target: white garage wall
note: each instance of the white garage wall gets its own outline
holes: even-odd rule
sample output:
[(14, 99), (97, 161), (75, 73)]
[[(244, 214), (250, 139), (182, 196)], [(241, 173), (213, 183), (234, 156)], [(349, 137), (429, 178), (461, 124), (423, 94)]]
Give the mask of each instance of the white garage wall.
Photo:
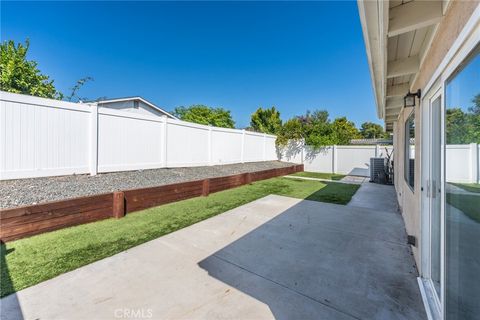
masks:
[(159, 117), (106, 108), (99, 108), (94, 104), (73, 103), (10, 93), (0, 91), (0, 180), (61, 175), (77, 174), (171, 167), (197, 166), (258, 161), (277, 160), (274, 136), (234, 129), (219, 128)]

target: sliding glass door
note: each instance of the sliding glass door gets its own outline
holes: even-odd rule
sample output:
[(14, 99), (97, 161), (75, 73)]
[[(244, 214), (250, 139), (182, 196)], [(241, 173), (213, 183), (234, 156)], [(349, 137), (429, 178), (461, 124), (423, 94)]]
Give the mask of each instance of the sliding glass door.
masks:
[(422, 201), (423, 205), (422, 218), (422, 275), (424, 286), (428, 293), (430, 309), (435, 318), (439, 318), (442, 313), (443, 288), (444, 283), (442, 275), (442, 266), (443, 262), (442, 257), (442, 234), (443, 236), (442, 214), (442, 106), (443, 92), (440, 86), (436, 86), (433, 94), (429, 92), (423, 100), (422, 130), (424, 134), (426, 143), (422, 145), (423, 154), (422, 159), (424, 162), (422, 174)]
[(461, 320), (480, 319), (480, 190), (479, 177), (480, 157), (479, 153), (480, 137), (480, 47), (476, 48), (473, 52), (449, 79), (445, 84), (445, 103), (444, 124), (445, 134), (443, 147), (445, 159), (445, 199), (444, 203), (445, 223), (445, 312), (446, 319), (456, 319)]

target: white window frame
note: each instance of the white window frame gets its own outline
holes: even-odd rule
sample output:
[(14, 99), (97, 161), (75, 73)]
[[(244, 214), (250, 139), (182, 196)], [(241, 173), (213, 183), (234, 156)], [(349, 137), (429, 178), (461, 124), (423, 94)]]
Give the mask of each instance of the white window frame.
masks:
[[(426, 185), (426, 178), (430, 178), (431, 169), (430, 148), (433, 142), (431, 134), (431, 110), (433, 102), (440, 97), (441, 105), (441, 121), (440, 126), (442, 134), (441, 133), (440, 145), (443, 146), (444, 140), (443, 128), (444, 121), (443, 117), (444, 103), (444, 93), (443, 86), (438, 83), (436, 83), (422, 99), (421, 105), (422, 123), (422, 133), (424, 143), (422, 145), (422, 163), (421, 161), (422, 169), (421, 186), (422, 190), (421, 203), (421, 208), (422, 212), (421, 219), (422, 231), (421, 235), (422, 239), (421, 256), (421, 279), (422, 295), (428, 302), (427, 314), (429, 319), (440, 319), (443, 312), (442, 302), (444, 301), (445, 282), (444, 273), (444, 242), (445, 229), (444, 218), (444, 187), (444, 170), (441, 170), (441, 179), (442, 191), (440, 194), (441, 199), (440, 218), (441, 223), (440, 230), (441, 245), (440, 278), (440, 299), (438, 296), (431, 280), (431, 250), (432, 246), (431, 239), (432, 229), (430, 199), (426, 194), (432, 191), (426, 189), (431, 187)], [(443, 150), (441, 150), (440, 168), (444, 168), (444, 161)]]

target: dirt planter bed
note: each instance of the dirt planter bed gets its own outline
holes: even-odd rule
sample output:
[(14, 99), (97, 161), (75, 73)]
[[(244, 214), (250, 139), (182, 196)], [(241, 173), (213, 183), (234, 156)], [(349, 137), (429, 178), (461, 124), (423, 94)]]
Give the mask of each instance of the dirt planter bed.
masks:
[[(106, 192), (80, 197), (70, 198), (56, 201), (4, 209), (0, 209), (0, 221), (2, 226), (0, 237), (1, 241), (9, 241), (36, 234), (71, 226), (113, 217), (119, 218), (128, 213), (172, 202), (199, 196), (206, 196), (211, 193), (236, 187), (256, 181), (289, 174), (303, 170), (303, 165), (294, 165), (290, 163), (276, 162), (264, 162), (235, 165), (173, 169), (161, 169), (131, 172), (125, 172), (101, 175), (108, 183), (103, 184), (103, 188), (111, 188)], [(151, 186), (155, 179), (148, 179), (142, 184), (148, 186), (143, 188), (121, 188), (130, 185), (142, 185), (141, 181), (147, 176), (157, 177), (161, 174), (160, 170), (174, 172), (183, 172), (183, 175), (176, 174), (177, 183), (172, 183), (172, 177), (157, 181), (157, 185)], [(55, 179), (63, 179), (76, 186), (78, 175), (69, 177), (42, 178), (41, 183), (55, 183)], [(2, 182), (2, 197), (8, 185), (28, 183), (22, 180)], [(113, 181), (122, 177), (126, 179), (125, 183), (119, 183), (113, 188), (110, 175), (114, 175)], [(83, 176), (84, 182), (87, 188), (94, 177)], [(57, 189), (61, 195), (67, 194), (58, 185)], [(22, 192), (35, 192), (40, 190), (34, 190), (23, 189)], [(253, 170), (260, 167), (271, 167), (263, 170)], [(39, 183), (39, 179), (28, 179), (32, 182)], [(225, 175), (229, 171), (237, 174)], [(103, 190), (96, 185), (98, 190)], [(13, 190), (18, 193), (18, 188)]]

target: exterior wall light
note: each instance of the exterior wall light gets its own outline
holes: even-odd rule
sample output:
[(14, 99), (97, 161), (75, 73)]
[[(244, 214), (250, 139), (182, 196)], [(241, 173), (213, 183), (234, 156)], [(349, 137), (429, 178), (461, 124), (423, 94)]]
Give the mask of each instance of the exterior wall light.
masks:
[(416, 93), (411, 93), (410, 90), (404, 98), (404, 107), (414, 107), (415, 105), (415, 97), (421, 98), (421, 89), (418, 89)]

